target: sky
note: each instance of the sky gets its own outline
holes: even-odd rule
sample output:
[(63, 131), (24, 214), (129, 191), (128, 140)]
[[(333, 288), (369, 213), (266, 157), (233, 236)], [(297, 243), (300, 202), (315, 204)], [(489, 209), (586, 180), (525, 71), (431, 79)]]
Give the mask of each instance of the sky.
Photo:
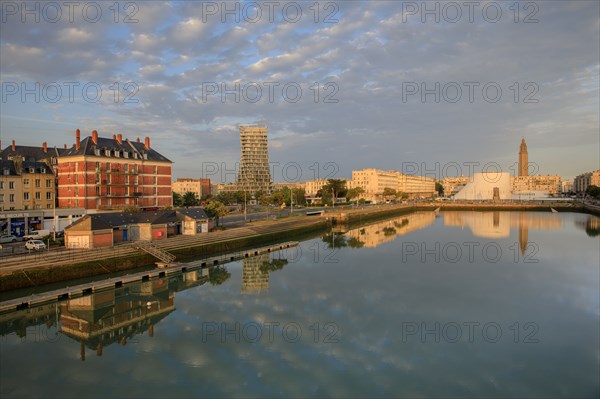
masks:
[(208, 177), (217, 182), (234, 180), (240, 153), (238, 123), (266, 122), (269, 127), (269, 154), (274, 180), (292, 182), (318, 178), (350, 178), (352, 170), (372, 167), (440, 178), (496, 170), (514, 173), (521, 137), (526, 137), (532, 172), (539, 174), (558, 174), (567, 179), (600, 168), (600, 17), (599, 1), (471, 2), (417, 2), (395, 1), (250, 2), (152, 1), (122, 2), (2, 2), (0, 27), (0, 138), (4, 148), (14, 139), (22, 145), (72, 146), (77, 127), (85, 138), (93, 129), (106, 138), (119, 133), (132, 140), (149, 136), (153, 147), (174, 162), (173, 177)]

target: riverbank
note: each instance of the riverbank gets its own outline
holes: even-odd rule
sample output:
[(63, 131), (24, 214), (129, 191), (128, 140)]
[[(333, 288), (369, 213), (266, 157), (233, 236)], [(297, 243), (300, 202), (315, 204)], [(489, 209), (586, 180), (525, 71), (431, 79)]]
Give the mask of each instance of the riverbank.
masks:
[[(494, 204), (488, 203), (433, 203), (386, 205), (353, 208), (333, 209), (320, 216), (309, 216), (299, 215), (279, 220), (260, 220), (239, 227), (196, 236), (178, 236), (152, 242), (158, 247), (176, 256), (177, 260), (208, 257), (249, 248), (253, 246), (272, 244), (292, 239), (297, 240), (317, 236), (336, 224), (345, 224), (354, 225), (420, 211), (432, 211), (438, 208), (442, 211), (528, 211), (551, 212), (551, 208), (559, 212), (582, 212), (600, 216), (600, 207), (575, 203), (532, 204), (528, 203), (511, 204), (507, 203)], [(0, 292), (32, 287), (37, 287), (48, 284), (104, 275), (147, 267), (153, 267), (156, 262), (155, 258), (134, 248), (134, 244), (128, 243), (112, 248), (85, 250), (70, 250), (43, 252), (11, 258), (0, 263)]]
[[(54, 283), (102, 275), (154, 265), (157, 261), (154, 257), (136, 250), (132, 242), (112, 248), (84, 250), (69, 250), (53, 253), (40, 252), (33, 255), (22, 256), (8, 261), (3, 261), (0, 265), (0, 292), (39, 286)], [(176, 256), (178, 260), (207, 257), (244, 249), (259, 245), (273, 244), (295, 238), (318, 234), (329, 227), (329, 223), (326, 219), (314, 218), (294, 217), (277, 221), (257, 221), (243, 227), (196, 236), (178, 236), (153, 242), (156, 246)]]

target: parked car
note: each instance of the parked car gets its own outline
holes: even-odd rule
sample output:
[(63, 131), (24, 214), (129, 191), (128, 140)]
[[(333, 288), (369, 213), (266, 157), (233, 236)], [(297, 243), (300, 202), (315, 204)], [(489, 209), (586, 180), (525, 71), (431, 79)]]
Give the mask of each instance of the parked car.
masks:
[(51, 231), (47, 230), (36, 230), (38, 231), (34, 231), (30, 234), (24, 236), (23, 239), (27, 241), (32, 239), (37, 240), (41, 239), (44, 237), (49, 235)]
[(1, 236), (0, 237), (0, 243), (13, 243), (17, 241), (17, 237), (13, 235), (3, 235)]
[(39, 240), (30, 240), (26, 242), (25, 247), (26, 249), (31, 250), (36, 250), (45, 249), (46, 247), (45, 243), (43, 241)]

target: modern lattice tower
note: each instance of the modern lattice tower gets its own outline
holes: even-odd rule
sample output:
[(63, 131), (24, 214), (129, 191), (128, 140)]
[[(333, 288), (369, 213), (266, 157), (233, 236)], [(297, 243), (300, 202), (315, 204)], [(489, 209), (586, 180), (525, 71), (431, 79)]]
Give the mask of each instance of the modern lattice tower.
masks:
[(239, 124), (241, 150), (240, 167), (237, 182), (238, 189), (246, 192), (249, 194), (254, 194), (259, 191), (271, 192), (271, 178), (268, 153), (267, 132), (268, 128), (266, 124), (258, 123), (252, 124)]

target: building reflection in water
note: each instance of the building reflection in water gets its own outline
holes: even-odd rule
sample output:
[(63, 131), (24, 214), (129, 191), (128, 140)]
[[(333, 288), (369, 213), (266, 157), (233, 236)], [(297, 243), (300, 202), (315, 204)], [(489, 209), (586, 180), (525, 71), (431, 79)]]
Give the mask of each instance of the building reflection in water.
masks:
[(589, 235), (587, 236), (593, 237), (600, 236), (600, 217), (590, 215), (585, 221), (581, 220), (576, 220), (575, 225), (585, 231)]
[(51, 341), (60, 333), (80, 343), (79, 354), (81, 361), (85, 360), (87, 348), (95, 351), (98, 356), (102, 356), (104, 348), (115, 343), (125, 345), (134, 335), (147, 333), (151, 337), (155, 334), (154, 326), (175, 309), (173, 293), (204, 284), (209, 281), (210, 269), (205, 268), (183, 273), (172, 277), (127, 284), (118, 288), (94, 293), (62, 302), (38, 306), (0, 315), (0, 337), (14, 333), (22, 339), (27, 339), (28, 332), (32, 340), (46, 339)]
[(262, 265), (265, 264), (269, 264), (270, 260), (270, 254), (269, 253), (243, 259), (242, 279), (241, 288), (241, 293), (246, 294), (259, 294), (262, 292), (268, 292), (269, 284), (269, 270)]
[(464, 228), (468, 227), (474, 236), (486, 238), (505, 238), (509, 237), (511, 228), (516, 228), (518, 232), (520, 248), (523, 255), (525, 254), (529, 240), (529, 229), (539, 230), (556, 229), (561, 228), (562, 224), (562, 218), (557, 214), (545, 212), (533, 212), (477, 211), (443, 211), (444, 225)]
[(387, 242), (395, 240), (397, 236), (408, 234), (414, 231), (425, 228), (435, 222), (435, 212), (418, 212), (363, 226), (343, 232), (347, 239), (346, 241), (349, 246), (354, 247), (374, 248)]

